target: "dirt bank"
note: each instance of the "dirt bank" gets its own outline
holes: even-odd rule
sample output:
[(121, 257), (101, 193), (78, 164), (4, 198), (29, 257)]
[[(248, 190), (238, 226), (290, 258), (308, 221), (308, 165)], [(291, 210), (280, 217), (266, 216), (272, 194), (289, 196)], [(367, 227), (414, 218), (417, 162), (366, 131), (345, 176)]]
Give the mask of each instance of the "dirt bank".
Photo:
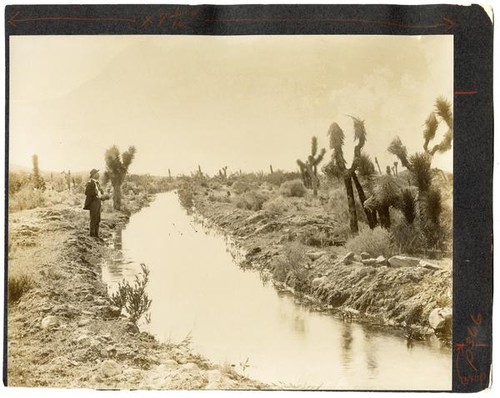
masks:
[[(191, 350), (187, 342), (160, 344), (151, 336), (139, 330), (110, 305), (105, 285), (101, 281), (101, 264), (113, 249), (104, 242), (100, 242), (87, 236), (88, 214), (76, 205), (60, 205), (9, 214), (9, 276), (15, 278), (25, 274), (33, 283), (33, 287), (22, 296), (18, 303), (10, 303), (8, 309), (8, 385), (13, 386), (37, 386), (115, 389), (259, 389), (267, 386), (250, 380), (234, 372), (231, 366), (216, 366)], [(124, 213), (103, 212), (102, 234), (106, 241), (111, 238), (113, 230), (129, 221)], [(128, 205), (129, 210), (136, 211), (148, 203), (149, 197), (143, 196)]]
[[(235, 207), (235, 194), (231, 192), (211, 190), (205, 192), (201, 187), (196, 192), (194, 202), (197, 210), (204, 219), (233, 238), (246, 256), (240, 266), (259, 269), (264, 278), (270, 279), (278, 289), (288, 289), (301, 300), (322, 311), (329, 311), (337, 316), (381, 326), (398, 328), (405, 334), (413, 338), (422, 338), (435, 334), (429, 323), (429, 316), (433, 310), (440, 308), (450, 309), (452, 300), (452, 268), (451, 259), (429, 260), (406, 266), (394, 267), (385, 258), (375, 263), (375, 259), (367, 259), (364, 264), (359, 253), (350, 253), (344, 246), (345, 241), (335, 236), (340, 227), (335, 215), (325, 212), (316, 198), (280, 198), (288, 207), (294, 207), (293, 211), (272, 212), (268, 209), (255, 211)], [(451, 323), (448, 318), (445, 330), (436, 333), (446, 341)], [(269, 201), (278, 196), (271, 191)]]

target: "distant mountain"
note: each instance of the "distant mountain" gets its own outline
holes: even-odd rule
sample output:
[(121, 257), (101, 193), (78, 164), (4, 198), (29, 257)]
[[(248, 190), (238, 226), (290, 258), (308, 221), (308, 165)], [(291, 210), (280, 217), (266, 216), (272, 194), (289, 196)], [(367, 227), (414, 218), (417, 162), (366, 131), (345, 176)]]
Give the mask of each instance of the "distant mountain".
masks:
[(29, 173), (31, 172), (31, 168), (23, 166), (16, 164), (9, 164), (9, 172), (24, 172)]

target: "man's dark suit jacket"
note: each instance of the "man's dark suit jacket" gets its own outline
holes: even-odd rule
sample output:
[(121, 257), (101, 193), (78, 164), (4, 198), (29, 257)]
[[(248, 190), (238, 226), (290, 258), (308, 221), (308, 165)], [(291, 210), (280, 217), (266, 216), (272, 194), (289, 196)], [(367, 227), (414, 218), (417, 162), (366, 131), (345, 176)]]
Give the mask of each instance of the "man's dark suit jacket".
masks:
[(100, 200), (98, 196), (98, 190), (100, 194), (102, 194), (102, 190), (98, 181), (96, 181), (90, 180), (86, 185), (85, 193), (86, 197), (85, 203), (83, 209), (88, 210), (90, 210), (90, 206), (93, 201), (96, 200)]

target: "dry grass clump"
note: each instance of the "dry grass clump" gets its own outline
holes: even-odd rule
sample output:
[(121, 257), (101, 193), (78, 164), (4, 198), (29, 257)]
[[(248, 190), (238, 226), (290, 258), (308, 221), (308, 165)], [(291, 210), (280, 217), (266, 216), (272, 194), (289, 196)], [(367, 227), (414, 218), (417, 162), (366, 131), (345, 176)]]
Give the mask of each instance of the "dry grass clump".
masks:
[(194, 191), (192, 187), (188, 184), (184, 184), (178, 188), (177, 193), (180, 203), (184, 208), (188, 210), (192, 209), (192, 208), (194, 204)]
[(234, 199), (235, 205), (237, 208), (256, 211), (261, 210), (263, 206), (267, 199), (267, 197), (256, 191), (249, 191), (239, 196)]
[(391, 236), (390, 232), (380, 227), (377, 227), (372, 230), (370, 229), (364, 229), (356, 236), (346, 243), (346, 248), (351, 251), (357, 253), (366, 252), (375, 257), (382, 255), (387, 258), (394, 254), (394, 248), (391, 240)]
[(42, 207), (46, 205), (46, 198), (42, 190), (36, 190), (29, 185), (24, 186), (18, 191), (16, 193), (9, 196), (9, 212), (19, 211), (27, 209), (32, 209), (38, 207)]
[(268, 212), (274, 215), (280, 215), (290, 210), (291, 206), (289, 202), (283, 198), (279, 196), (268, 201), (263, 204), (262, 208)]
[(403, 215), (395, 212), (391, 214), (393, 219), (390, 231), (391, 235), (391, 239), (395, 253), (399, 254), (416, 255), (420, 255), (425, 247), (425, 236), (419, 225), (417, 222), (409, 223)]
[(303, 183), (300, 179), (294, 179), (296, 180), (286, 181), (280, 186), (280, 194), (286, 197), (304, 197), (307, 191)]
[(250, 182), (240, 179), (239, 179), (232, 184), (232, 189), (236, 194), (240, 195), (246, 192), (248, 192), (256, 188), (255, 184), (253, 184)]
[(35, 283), (32, 277), (25, 273), (19, 273), (21, 274), (9, 276), (8, 281), (8, 300), (10, 304), (13, 304), (19, 302), (23, 295), (34, 287)]
[(308, 276), (308, 272), (305, 267), (307, 260), (304, 247), (299, 242), (291, 242), (284, 247), (284, 256), (278, 257), (274, 263), (273, 271), (273, 277), (280, 282), (284, 282), (298, 291), (302, 292), (307, 291), (309, 285)]

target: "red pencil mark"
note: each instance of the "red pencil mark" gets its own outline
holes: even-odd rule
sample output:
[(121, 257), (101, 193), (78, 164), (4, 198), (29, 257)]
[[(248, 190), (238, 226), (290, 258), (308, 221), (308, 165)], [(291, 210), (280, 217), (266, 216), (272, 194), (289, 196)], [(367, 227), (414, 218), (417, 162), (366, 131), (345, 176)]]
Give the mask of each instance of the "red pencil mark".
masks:
[(478, 91), (455, 91), (454, 95), (473, 95), (478, 94)]
[[(445, 17), (433, 24), (405, 24), (397, 21), (385, 20), (375, 20), (355, 18), (299, 18), (259, 17), (257, 18), (209, 18), (204, 20), (205, 23), (289, 23), (297, 24), (304, 23), (350, 24), (360, 24), (409, 29), (443, 29), (447, 34), (456, 26), (456, 22), (447, 17)], [(136, 17), (99, 17), (55, 16), (19, 18), (19, 12), (15, 12), (8, 20), (8, 24), (15, 27), (19, 24), (30, 22), (70, 21), (91, 22), (124, 22), (136, 24)], [(195, 8), (188, 8), (186, 9), (176, 8), (175, 11), (164, 12), (159, 15), (158, 27), (171, 22), (171, 27), (175, 29), (185, 28), (188, 24), (193, 22), (200, 17), (200, 10)], [(145, 16), (141, 26), (143, 27), (154, 24), (153, 16)]]
[(222, 22), (225, 23), (306, 23), (320, 23), (359, 24), (376, 25), (388, 27), (394, 27), (412, 29), (428, 29), (445, 28), (445, 32), (448, 33), (456, 26), (456, 22), (446, 17), (443, 17), (442, 21), (427, 25), (407, 24), (395, 21), (374, 20), (353, 18), (243, 18), (221, 19), (220, 18), (206, 19), (205, 22), (210, 23)]
[(12, 26), (17, 27), (18, 24), (30, 22), (36, 22), (59, 21), (68, 21), (91, 22), (125, 22), (135, 24), (137, 19), (134, 17), (129, 18), (119, 17), (99, 17), (59, 16), (36, 17), (24, 18), (18, 18), (20, 12), (16, 12), (8, 19), (8, 23)]
[(177, 29), (183, 28), (187, 26), (188, 22), (192, 22), (198, 15), (199, 11), (197, 10), (192, 10), (188, 11), (188, 10), (183, 11), (179, 8), (176, 8), (176, 10), (172, 12), (164, 12), (160, 14), (159, 26), (170, 23), (172, 28)]
[(482, 315), (479, 311), (477, 314), (471, 313), (470, 318), (472, 322), (472, 325), (467, 327), (467, 335), (464, 342), (454, 344), (456, 351), (455, 368), (458, 379), (461, 384), (465, 384), (478, 383), (482, 384), (487, 382), (488, 378), (486, 372), (479, 370), (479, 364), (476, 360), (476, 353), (478, 348), (490, 346), (488, 344), (476, 342), (476, 340), (480, 332), (483, 319)]
[(151, 16), (145, 16), (144, 18), (143, 25), (142, 23), (141, 27), (145, 27), (145, 26), (153, 24), (153, 17)]

